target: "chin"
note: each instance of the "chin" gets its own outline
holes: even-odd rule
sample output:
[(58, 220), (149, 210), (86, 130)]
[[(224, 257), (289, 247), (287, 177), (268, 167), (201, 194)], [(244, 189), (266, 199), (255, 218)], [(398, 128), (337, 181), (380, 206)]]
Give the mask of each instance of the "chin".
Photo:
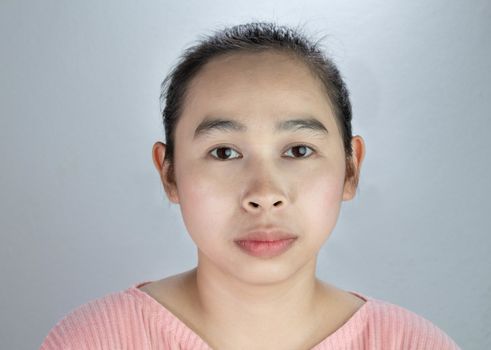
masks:
[(230, 271), (230, 266), (228, 269), (235, 277), (245, 283), (253, 285), (269, 285), (281, 283), (289, 279), (298, 269), (290, 264), (284, 262), (270, 260), (270, 262), (260, 261), (256, 264), (252, 262), (242, 265), (240, 269)]

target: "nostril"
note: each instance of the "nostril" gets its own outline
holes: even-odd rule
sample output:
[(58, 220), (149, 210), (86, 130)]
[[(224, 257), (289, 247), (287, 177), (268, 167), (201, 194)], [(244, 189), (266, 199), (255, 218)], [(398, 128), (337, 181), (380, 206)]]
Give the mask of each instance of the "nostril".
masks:
[[(261, 206), (257, 203), (253, 202), (249, 202), (249, 204), (255, 208), (259, 207)], [(276, 207), (282, 205), (282, 201), (281, 200), (276, 202), (272, 205)]]

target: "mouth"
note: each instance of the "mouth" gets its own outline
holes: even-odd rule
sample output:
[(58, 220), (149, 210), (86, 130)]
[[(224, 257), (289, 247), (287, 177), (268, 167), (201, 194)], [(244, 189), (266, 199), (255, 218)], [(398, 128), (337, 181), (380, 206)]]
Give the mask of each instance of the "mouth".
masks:
[(234, 241), (243, 252), (249, 255), (262, 258), (271, 258), (282, 254), (292, 247), (298, 237), (288, 232), (277, 230), (272, 231), (253, 231)]
[(292, 247), (297, 238), (296, 237), (292, 238), (288, 238), (275, 240), (238, 240), (234, 242), (239, 246), (240, 249), (249, 255), (257, 257), (266, 258), (271, 258), (282, 254)]

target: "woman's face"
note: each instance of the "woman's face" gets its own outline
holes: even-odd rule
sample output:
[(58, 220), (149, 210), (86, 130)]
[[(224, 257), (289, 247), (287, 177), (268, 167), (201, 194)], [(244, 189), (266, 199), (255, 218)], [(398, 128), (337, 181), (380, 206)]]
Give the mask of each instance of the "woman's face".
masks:
[[(351, 194), (344, 192), (345, 162), (342, 139), (321, 83), (313, 77), (307, 67), (287, 56), (276, 53), (268, 52), (257, 54), (237, 54), (216, 58), (209, 62), (191, 82), (183, 111), (176, 128), (175, 141), (175, 170), (177, 189), (169, 198), (180, 206), (186, 228), (198, 248), (199, 264), (220, 270), (250, 283), (269, 283), (284, 279), (308, 264), (315, 264), (317, 253), (334, 228), (343, 199), (351, 199)], [(260, 226), (273, 226), (298, 236), (291, 248), (277, 256), (267, 259), (251, 256), (240, 249), (234, 240)], [(292, 120), (316, 119), (320, 128), (302, 128), (291, 123), (277, 130), (277, 123)], [(202, 122), (218, 118), (232, 121), (224, 126), (195, 131)], [(243, 127), (225, 127), (239, 122)]]

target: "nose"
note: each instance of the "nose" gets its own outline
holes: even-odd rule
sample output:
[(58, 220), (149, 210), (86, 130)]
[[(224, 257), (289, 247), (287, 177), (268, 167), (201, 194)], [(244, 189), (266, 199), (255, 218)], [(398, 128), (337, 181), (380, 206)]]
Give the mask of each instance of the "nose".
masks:
[(278, 210), (286, 206), (287, 202), (287, 197), (282, 189), (280, 180), (275, 179), (273, 175), (274, 171), (268, 170), (264, 168), (260, 170), (256, 167), (254, 171), (251, 171), (251, 179), (246, 188), (242, 200), (242, 206), (245, 210), (253, 213), (267, 211)]

